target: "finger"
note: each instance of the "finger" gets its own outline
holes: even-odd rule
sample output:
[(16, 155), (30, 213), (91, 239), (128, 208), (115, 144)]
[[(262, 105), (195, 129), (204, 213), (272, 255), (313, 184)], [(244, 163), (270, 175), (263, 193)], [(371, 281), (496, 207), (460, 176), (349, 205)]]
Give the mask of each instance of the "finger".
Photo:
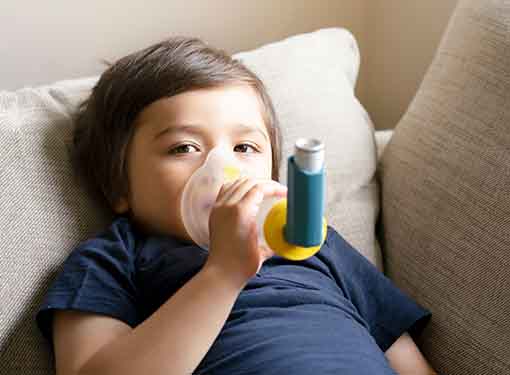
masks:
[(251, 216), (255, 216), (258, 211), (260, 203), (264, 200), (264, 194), (263, 189), (261, 184), (255, 184), (247, 191), (239, 201), (239, 204), (245, 207), (250, 211)]
[(252, 192), (244, 204), (248, 206), (255, 204), (258, 210), (258, 204), (266, 197), (270, 197), (274, 196), (279, 197), (285, 197), (287, 194), (287, 187), (273, 180), (255, 179), (243, 177), (239, 179), (229, 188), (223, 193), (222, 198), (219, 202), (225, 204), (235, 204), (245, 199), (245, 197), (254, 187), (258, 187)]
[(287, 193), (287, 188), (284, 186), (277, 183), (270, 183), (269, 184), (267, 180), (263, 182), (255, 185), (244, 195), (244, 197), (239, 201), (239, 205), (243, 206), (250, 216), (256, 216), (259, 210), (261, 202), (266, 198), (271, 197), (282, 198), (286, 197)]
[(227, 204), (231, 202), (231, 198), (239, 188), (239, 187), (243, 185), (247, 179), (248, 178), (243, 176), (233, 181), (226, 184), (228, 184), (223, 194), (222, 198), (220, 202), (223, 204)]
[(287, 194), (287, 187), (274, 180), (264, 180), (266, 181), (261, 181), (259, 185), (260, 185), (262, 193), (264, 194), (264, 197), (278, 196), (285, 197)]
[(249, 242), (251, 247), (254, 249), (258, 248), (258, 239), (257, 226), (255, 222), (256, 221), (253, 221), (250, 226), (249, 234), (248, 239)]
[(222, 185), (218, 194), (216, 201), (217, 203), (224, 204), (232, 194), (233, 190), (234, 190), (242, 183), (245, 178), (246, 177), (242, 177), (235, 180), (226, 182)]
[(267, 259), (265, 256), (266, 255), (259, 246), (258, 241), (258, 235), (257, 226), (255, 222), (253, 221), (250, 226), (248, 239), (250, 246), (251, 249), (257, 249), (256, 251), (256, 255), (258, 259), (258, 264), (256, 273), (257, 272), (259, 272), (261, 267), (262, 267), (263, 262)]
[(271, 180), (259, 180), (259, 182), (252, 186), (244, 195), (241, 199), (241, 204), (249, 206), (255, 205), (258, 206), (264, 198), (271, 197), (282, 197), (286, 196), (287, 192), (287, 188), (283, 185)]
[(264, 185), (264, 191), (268, 191), (266, 192), (271, 193), (273, 192), (279, 194), (283, 192), (287, 192), (287, 187), (279, 182), (274, 180), (257, 178), (252, 180), (254, 181), (254, 182), (261, 185), (261, 186)]
[(253, 179), (248, 178), (243, 180), (241, 184), (237, 185), (235, 189), (232, 189), (230, 196), (225, 200), (226, 205), (227, 204), (235, 204), (239, 202), (245, 195), (256, 183)]

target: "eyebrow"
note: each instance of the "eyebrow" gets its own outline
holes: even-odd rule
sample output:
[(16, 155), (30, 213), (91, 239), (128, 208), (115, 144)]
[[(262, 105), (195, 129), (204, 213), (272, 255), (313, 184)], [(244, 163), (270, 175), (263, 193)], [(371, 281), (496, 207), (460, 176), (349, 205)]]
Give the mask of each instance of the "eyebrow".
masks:
[[(153, 140), (155, 141), (164, 135), (168, 134), (183, 133), (192, 134), (196, 134), (201, 135), (203, 131), (201, 130), (203, 126), (197, 125), (175, 125), (167, 127), (155, 135)], [(255, 133), (259, 133), (269, 142), (268, 136), (260, 127), (243, 124), (234, 124), (234, 132), (237, 134)]]

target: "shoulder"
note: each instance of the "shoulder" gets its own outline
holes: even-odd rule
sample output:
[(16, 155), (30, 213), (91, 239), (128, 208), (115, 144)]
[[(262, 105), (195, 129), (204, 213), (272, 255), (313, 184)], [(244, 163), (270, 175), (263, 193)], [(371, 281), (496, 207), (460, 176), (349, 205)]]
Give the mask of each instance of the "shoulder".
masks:
[(352, 248), (350, 244), (333, 226), (329, 225), (327, 227), (327, 233), (325, 243), (331, 248), (342, 246)]
[(357, 270), (362, 270), (372, 272), (379, 271), (375, 265), (358, 250), (340, 233), (333, 227), (328, 225), (325, 243), (318, 254), (322, 257), (324, 261), (334, 266), (335, 268), (342, 269), (347, 273), (351, 273)]
[(335, 228), (328, 224), (326, 237), (325, 242), (321, 251), (322, 254), (327, 257), (339, 258), (352, 257), (352, 251), (357, 251), (351, 245)]
[(71, 253), (68, 260), (81, 262), (89, 260), (96, 262), (106, 258), (111, 262), (113, 260), (117, 262), (128, 263), (132, 263), (136, 255), (136, 249), (138, 240), (132, 224), (128, 218), (124, 216), (116, 216), (109, 227), (95, 234), (79, 243)]
[(133, 224), (129, 218), (125, 216), (116, 216), (113, 220), (109, 227), (90, 238), (86, 241), (102, 240), (104, 241), (121, 242), (130, 247), (136, 243), (136, 237), (135, 228)]

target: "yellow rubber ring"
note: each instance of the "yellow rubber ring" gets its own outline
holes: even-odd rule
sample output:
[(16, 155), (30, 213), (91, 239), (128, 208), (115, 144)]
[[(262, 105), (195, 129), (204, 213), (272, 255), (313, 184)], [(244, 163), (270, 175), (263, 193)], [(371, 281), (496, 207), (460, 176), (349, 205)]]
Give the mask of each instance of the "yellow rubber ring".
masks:
[(264, 224), (264, 233), (267, 244), (275, 253), (285, 258), (296, 261), (306, 259), (312, 256), (319, 251), (326, 238), (327, 230), (327, 222), (325, 218), (323, 218), (323, 236), (320, 245), (308, 247), (301, 247), (288, 243), (284, 237), (284, 227), (286, 222), (287, 200), (284, 198), (273, 205), (273, 206), (266, 217)]

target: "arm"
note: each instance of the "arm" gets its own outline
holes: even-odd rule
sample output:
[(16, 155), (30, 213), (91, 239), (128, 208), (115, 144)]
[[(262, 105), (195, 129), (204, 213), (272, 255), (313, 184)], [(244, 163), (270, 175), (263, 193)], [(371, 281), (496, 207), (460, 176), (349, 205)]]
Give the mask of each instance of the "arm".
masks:
[(437, 373), (432, 369), (423, 356), (409, 334), (406, 332), (401, 336), (388, 349), (385, 354), (391, 366), (398, 374), (405, 375), (437, 375)]
[(151, 316), (134, 329), (115, 319), (90, 314), (65, 311), (56, 315), (54, 327), (55, 337), (55, 350), (58, 373), (69, 375), (74, 374), (140, 374), (145, 373), (156, 374), (187, 374), (193, 372), (207, 352), (219, 333), (242, 287), (234, 283), (213, 267), (205, 267)]
[(212, 211), (209, 223), (211, 230), (211, 241), (208, 258), (202, 269), (146, 320), (133, 329), (119, 320), (97, 314), (61, 311), (56, 314), (53, 326), (57, 374), (75, 375), (154, 374), (189, 374), (194, 371), (206, 354), (219, 334), (240, 292), (249, 279), (257, 272), (263, 262), (270, 255), (258, 246), (254, 218), (263, 196), (281, 196), (286, 194), (286, 188), (273, 182), (259, 183), (246, 179), (241, 179), (230, 185), (222, 187)]

